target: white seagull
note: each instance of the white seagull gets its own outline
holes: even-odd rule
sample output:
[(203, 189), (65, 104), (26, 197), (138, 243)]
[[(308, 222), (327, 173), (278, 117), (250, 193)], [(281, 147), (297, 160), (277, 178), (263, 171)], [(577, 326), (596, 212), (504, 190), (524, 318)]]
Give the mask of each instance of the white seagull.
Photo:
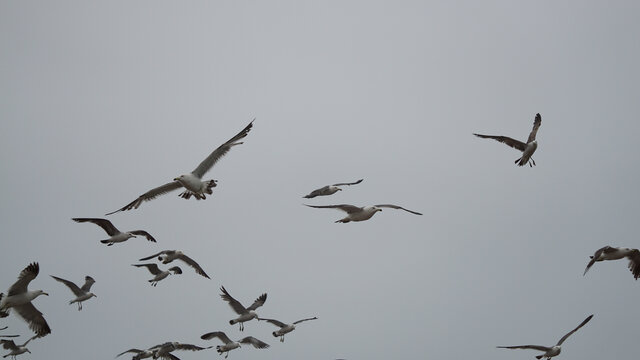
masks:
[(195, 269), (196, 273), (209, 279), (210, 278), (204, 271), (199, 264), (189, 257), (185, 255), (182, 251), (176, 250), (165, 250), (150, 256), (143, 258), (139, 259), (139, 261), (143, 261), (158, 257), (158, 260), (165, 264), (169, 263), (176, 259), (178, 259), (184, 262), (190, 266)]
[(26, 347), (29, 342), (34, 339), (38, 337), (38, 335), (35, 335), (27, 340), (24, 344), (20, 345), (16, 345), (13, 340), (0, 340), (4, 349), (10, 350), (11, 351), (7, 354), (2, 357), (4, 358), (11, 356), (12, 359), (16, 359), (17, 356), (26, 352), (31, 353)]
[(182, 187), (186, 190), (179, 195), (183, 198), (188, 199), (193, 195), (197, 200), (206, 199), (206, 194), (212, 194), (212, 188), (216, 186), (216, 180), (202, 181), (202, 177), (213, 167), (215, 163), (227, 153), (232, 147), (244, 143), (238, 141), (246, 137), (252, 127), (253, 119), (245, 128), (232, 138), (217, 148), (190, 173), (181, 175), (173, 180), (173, 181), (155, 188), (146, 192), (130, 203), (123, 207), (105, 215), (110, 215), (117, 212), (136, 209), (145, 201), (151, 200), (159, 196)]
[(306, 198), (313, 198), (317, 196), (324, 196), (331, 195), (337, 192), (343, 190), (338, 186), (346, 186), (355, 185), (360, 183), (364, 180), (362, 179), (358, 180), (358, 181), (350, 183), (339, 183), (331, 185), (328, 185), (313, 191), (309, 194), (303, 197)]
[(223, 300), (227, 302), (230, 306), (239, 316), (238, 318), (230, 320), (229, 323), (232, 325), (239, 322), (239, 330), (242, 331), (245, 329), (243, 323), (259, 317), (255, 311), (256, 309), (264, 304), (267, 298), (266, 292), (261, 295), (254, 301), (252, 305), (246, 308), (238, 301), (231, 296), (223, 286), (220, 289), (223, 293), (220, 295)]
[(152, 286), (156, 286), (158, 282), (162, 280), (171, 274), (182, 274), (182, 270), (177, 266), (172, 267), (165, 271), (160, 270), (158, 266), (152, 263), (153, 264), (134, 264), (131, 266), (140, 267), (146, 267), (152, 275), (156, 275), (152, 279), (148, 280)]
[(636, 249), (606, 246), (605, 247), (598, 249), (591, 258), (583, 274), (586, 275), (586, 273), (595, 262), (607, 260), (617, 260), (625, 257), (629, 259), (628, 267), (636, 280), (640, 277), (640, 250)]
[(305, 321), (312, 320), (317, 320), (317, 317), (303, 319), (296, 321), (291, 324), (286, 324), (274, 319), (260, 318), (257, 320), (263, 320), (273, 324), (281, 328), (271, 333), (275, 337), (280, 337), (280, 341), (284, 343), (284, 338), (285, 334), (294, 331), (296, 327), (295, 325)]
[(560, 354), (561, 350), (561, 346), (564, 341), (570, 336), (583, 326), (593, 318), (593, 314), (586, 318), (583, 322), (574, 329), (565, 335), (559, 340), (557, 344), (551, 347), (542, 346), (538, 345), (530, 345), (508, 346), (497, 346), (497, 348), (518, 349), (532, 349), (546, 352), (544, 354), (536, 356), (537, 359), (541, 359), (545, 357), (549, 359)]
[(315, 208), (329, 208), (338, 209), (346, 212), (347, 216), (334, 222), (339, 223), (347, 223), (353, 221), (364, 221), (370, 219), (377, 212), (382, 210), (382, 208), (387, 208), (400, 209), (417, 215), (421, 215), (423, 214), (413, 211), (409, 210), (399, 206), (388, 204), (383, 204), (371, 206), (367, 206), (361, 207), (346, 204), (334, 205), (319, 206), (313, 205), (304, 205)]
[(135, 237), (138, 235), (146, 237), (148, 241), (155, 242), (157, 241), (147, 232), (142, 230), (135, 230), (126, 232), (122, 232), (117, 229), (109, 220), (96, 218), (73, 218), (73, 220), (79, 223), (90, 222), (95, 224), (99, 226), (106, 231), (110, 238), (105, 240), (101, 240), (100, 242), (111, 246), (116, 243), (124, 242), (130, 238)]
[(268, 344), (256, 338), (249, 336), (237, 341), (232, 341), (224, 332), (219, 331), (207, 333), (201, 336), (201, 339), (205, 340), (209, 340), (217, 337), (225, 344), (216, 346), (218, 353), (221, 354), (226, 353), (225, 358), (227, 358), (229, 354), (228, 352), (234, 349), (241, 347), (240, 343), (241, 344), (249, 344), (253, 345), (256, 349), (264, 349), (269, 347)]
[(78, 311), (82, 310), (82, 302), (92, 298), (93, 297), (98, 297), (94, 293), (90, 292), (90, 287), (96, 282), (91, 276), (86, 276), (84, 285), (80, 288), (74, 283), (68, 280), (63, 279), (52, 275), (50, 275), (53, 279), (66, 285), (74, 294), (76, 298), (70, 301), (69, 305), (76, 303), (78, 304)]
[(474, 135), (483, 138), (487, 138), (496, 140), (505, 144), (524, 153), (520, 158), (516, 159), (515, 162), (519, 167), (529, 163), (530, 167), (536, 165), (534, 160), (531, 157), (536, 150), (538, 145), (536, 139), (536, 134), (541, 124), (541, 115), (538, 113), (535, 118), (533, 128), (528, 137), (527, 143), (522, 142), (505, 136), (483, 135), (474, 133)]
[(34, 262), (21, 271), (16, 282), (9, 288), (6, 297), (0, 292), (0, 317), (4, 317), (8, 316), (8, 310), (12, 308), (29, 324), (29, 328), (41, 337), (51, 333), (50, 328), (40, 311), (36, 309), (32, 302), (35, 298), (41, 295), (49, 295), (42, 290), (27, 290), (28, 284), (39, 274), (39, 267), (38, 263)]

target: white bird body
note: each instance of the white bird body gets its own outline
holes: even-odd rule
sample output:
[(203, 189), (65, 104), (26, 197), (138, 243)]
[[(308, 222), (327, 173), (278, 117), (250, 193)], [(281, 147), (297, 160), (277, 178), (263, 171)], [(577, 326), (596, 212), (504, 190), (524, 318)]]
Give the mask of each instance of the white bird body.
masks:
[(538, 146), (537, 140), (533, 140), (533, 141), (527, 144), (526, 145), (525, 149), (523, 152), (523, 154), (519, 160), (518, 163), (519, 166), (522, 166), (528, 163), (531, 157), (535, 152)]
[(280, 337), (280, 341), (284, 343), (284, 335), (296, 329), (295, 325), (305, 321), (313, 320), (317, 320), (317, 316), (312, 318), (308, 318), (295, 321), (291, 324), (287, 324), (274, 319), (269, 319), (263, 318), (257, 319), (261, 321), (266, 321), (280, 328), (277, 330), (272, 332), (273, 337)]
[(201, 336), (201, 339), (206, 340), (217, 338), (223, 342), (223, 345), (217, 345), (216, 348), (219, 354), (226, 353), (225, 358), (227, 358), (230, 351), (241, 347), (241, 344), (251, 344), (255, 348), (260, 349), (264, 349), (269, 347), (269, 345), (252, 336), (248, 336), (238, 341), (234, 341), (229, 338), (225, 333), (220, 331), (213, 332), (207, 333)]
[(41, 290), (28, 290), (27, 288), (30, 282), (37, 277), (39, 270), (39, 264), (36, 262), (30, 264), (20, 272), (18, 279), (8, 290), (6, 296), (0, 292), (0, 317), (7, 317), (9, 309), (14, 309), (16, 313), (28, 323), (30, 329), (40, 336), (45, 336), (52, 331), (40, 311), (33, 305), (32, 301), (40, 295), (49, 295)]
[(0, 302), (0, 311), (5, 311), (10, 308), (20, 306), (29, 303), (36, 298), (41, 295), (49, 295), (42, 290), (28, 290), (28, 291), (14, 295), (10, 296), (2, 296), (2, 300)]
[(628, 267), (633, 274), (636, 281), (640, 276), (640, 250), (629, 248), (605, 246), (599, 249), (590, 257), (591, 259), (586, 268), (583, 275), (597, 262), (609, 260), (617, 260), (625, 258), (625, 257), (629, 259)]
[(229, 321), (231, 325), (238, 323), (240, 324), (239, 328), (242, 332), (244, 328), (243, 322), (249, 321), (255, 318), (258, 319), (258, 315), (255, 310), (259, 307), (263, 305), (267, 298), (267, 294), (265, 292), (255, 300), (252, 305), (246, 308), (238, 301), (231, 296), (223, 286), (219, 289), (222, 291), (221, 298), (228, 303), (233, 310), (240, 316), (236, 318)]
[(111, 246), (116, 243), (120, 243), (125, 241), (133, 237), (142, 236), (146, 237), (148, 241), (156, 242), (155, 238), (150, 234), (143, 230), (137, 230), (122, 232), (115, 227), (110, 221), (106, 219), (94, 218), (72, 218), (74, 221), (79, 223), (90, 222), (101, 227), (111, 238), (99, 241), (102, 243), (107, 244), (107, 246)]

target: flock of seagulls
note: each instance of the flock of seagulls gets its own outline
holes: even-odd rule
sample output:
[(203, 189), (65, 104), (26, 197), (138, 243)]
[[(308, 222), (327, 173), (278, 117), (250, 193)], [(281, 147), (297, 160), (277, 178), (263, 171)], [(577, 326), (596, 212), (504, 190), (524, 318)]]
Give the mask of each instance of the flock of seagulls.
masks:
[[(19, 355), (30, 352), (26, 347), (30, 341), (51, 334), (51, 329), (43, 315), (33, 304), (40, 295), (49, 295), (42, 290), (29, 290), (28, 286), (39, 274), (39, 263), (33, 262), (21, 271), (16, 282), (8, 288), (6, 295), (0, 292), (0, 318), (7, 317), (12, 311), (28, 323), (28, 327), (36, 334), (20, 345), (8, 339), (17, 335), (0, 335), (2, 347), (10, 352), (2, 357), (10, 356), (14, 359)], [(146, 192), (127, 205), (106, 215), (138, 208), (142, 203), (174, 190), (184, 188), (180, 198), (202, 200), (213, 193), (212, 188), (216, 186), (217, 180), (202, 180), (203, 176), (233, 147), (241, 144), (252, 128), (255, 118), (241, 131), (216, 149), (191, 172), (177, 177), (172, 181)], [(256, 310), (264, 305), (267, 299), (267, 293), (260, 294), (248, 308), (231, 296), (225, 287), (220, 286), (221, 298), (238, 316), (228, 321), (230, 325), (239, 324), (239, 330), (244, 331), (244, 323), (252, 320), (265, 321), (278, 327), (271, 333), (283, 343), (286, 334), (292, 332), (299, 323), (319, 319), (315, 317), (301, 319), (289, 324), (273, 319), (259, 317)], [(497, 140), (522, 152), (522, 156), (514, 162), (519, 166), (536, 166), (532, 156), (538, 147), (536, 135), (541, 123), (541, 114), (536, 114), (533, 127), (526, 143), (504, 136), (473, 134), (478, 137)], [(116, 355), (132, 354), (132, 360), (137, 360), (145, 358), (179, 360), (172, 352), (179, 350), (198, 351), (213, 348), (175, 342), (166, 342), (144, 349), (132, 348)], [(403, 210), (415, 215), (423, 214), (397, 205), (387, 204), (360, 207), (346, 204), (334, 205), (305, 205), (312, 208), (328, 208), (342, 210), (348, 215), (334, 222), (339, 223), (359, 222), (368, 220), (384, 208)], [(636, 280), (640, 277), (640, 250), (605, 246), (592, 255), (583, 275), (597, 262), (627, 258), (629, 262), (628, 266)], [(74, 222), (82, 223), (89, 222), (99, 226), (110, 236), (100, 242), (109, 246), (126, 241), (131, 238), (141, 236), (154, 243), (156, 239), (145, 230), (120, 231), (109, 220), (98, 218), (72, 218)], [(214, 331), (201, 335), (202, 340), (218, 339), (224, 344), (216, 346), (217, 352), (228, 357), (230, 351), (247, 344), (259, 349), (269, 348), (268, 344), (250, 335), (234, 342), (222, 331)], [(78, 310), (82, 310), (82, 303), (97, 296), (89, 290), (96, 281), (91, 276), (85, 276), (85, 283), (80, 287), (71, 281), (51, 275), (53, 279), (66, 285), (75, 296), (68, 304), (77, 304)], [(144, 261), (156, 258), (165, 265), (178, 259), (193, 268), (197, 274), (210, 279), (199, 264), (180, 250), (164, 250), (138, 260)], [(566, 339), (589, 322), (595, 315), (590, 315), (579, 325), (560, 339), (556, 345), (550, 347), (537, 345), (498, 346), (498, 348), (517, 349), (531, 349), (544, 352), (536, 359), (551, 358), (560, 354), (562, 345)], [(144, 267), (154, 276), (149, 281), (153, 287), (170, 275), (183, 274), (178, 265), (162, 271), (155, 263), (131, 264), (137, 268)], [(328, 185), (312, 191), (302, 198), (310, 199), (321, 196), (329, 196), (341, 191), (340, 187), (360, 184), (363, 179), (353, 182)]]

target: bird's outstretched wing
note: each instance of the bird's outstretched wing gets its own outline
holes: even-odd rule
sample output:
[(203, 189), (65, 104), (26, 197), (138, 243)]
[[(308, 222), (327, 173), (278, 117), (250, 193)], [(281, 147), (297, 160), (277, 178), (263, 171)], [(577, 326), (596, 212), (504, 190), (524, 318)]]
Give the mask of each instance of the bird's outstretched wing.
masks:
[(312, 317), (314, 318), (309, 318), (298, 320), (293, 323), (295, 325), (302, 322), (310, 320), (315, 320), (319, 318), (316, 317)]
[(223, 300), (227, 302), (234, 311), (235, 312), (240, 315), (245, 314), (249, 311), (238, 301), (231, 296), (224, 287), (223, 285), (220, 289), (223, 292), (220, 295)]
[(169, 255), (175, 253), (175, 250), (164, 250), (162, 251), (157, 253), (153, 255), (149, 256), (139, 259), (139, 261), (143, 261), (151, 259), (159, 256), (160, 255), (165, 254)]
[(85, 295), (84, 294), (84, 292), (74, 283), (68, 280), (67, 280), (51, 275), (51, 277), (55, 279), (55, 280), (64, 284), (77, 296)]
[(377, 207), (383, 207), (388, 208), (399, 209), (418, 215), (423, 215), (422, 213), (416, 212), (396, 205), (388, 204), (382, 204), (378, 205), (374, 205)]
[(88, 276), (86, 276), (85, 279), (85, 283), (81, 288), (82, 292), (86, 292), (90, 291), (91, 286), (95, 283), (95, 281), (92, 277)]
[(611, 250), (615, 251), (615, 249), (609, 246), (606, 246), (599, 249), (595, 252), (593, 256), (590, 257), (591, 259), (587, 265), (583, 274), (583, 276), (587, 274), (585, 273), (592, 267), (603, 252), (611, 251)]
[(22, 305), (16, 306), (14, 308), (17, 313), (29, 324), (29, 328), (33, 331), (39, 336), (42, 337), (52, 332), (50, 328), (40, 311), (36, 309), (34, 305), (30, 302)]
[(532, 130), (529, 135), (527, 142), (528, 143), (529, 143), (535, 140), (537, 132), (541, 124), (541, 115), (538, 113), (537, 113), (535, 118), (534, 123)]
[(497, 346), (497, 348), (516, 349), (532, 349), (546, 352), (552, 349), (549, 347), (542, 346), (538, 345), (519, 345), (517, 346)]
[(133, 348), (128, 350), (127, 350), (120, 353), (121, 354), (116, 355), (116, 358), (127, 353), (133, 353), (138, 354), (144, 352), (144, 350), (142, 350)]
[(223, 343), (228, 344), (232, 342), (230, 338), (223, 332), (219, 331), (215, 331), (217, 332), (213, 332), (207, 333), (201, 336), (201, 339), (205, 340), (209, 340), (218, 337)]
[(19, 293), (23, 293), (27, 291), (27, 287), (30, 282), (38, 275), (39, 271), (39, 265), (37, 262), (33, 262), (20, 272), (18, 279), (12, 286), (8, 289), (7, 296), (11, 296)]
[(264, 293), (258, 297), (253, 303), (252, 305), (247, 308), (247, 310), (255, 310), (259, 307), (263, 305), (266, 301), (267, 297), (267, 295), (268, 294)]
[(565, 335), (560, 339), (556, 345), (559, 346), (570, 336), (587, 323), (591, 320), (594, 315), (593, 314), (589, 316), (583, 321), (583, 322), (574, 329)]
[(329, 208), (336, 209), (344, 211), (349, 214), (359, 212), (363, 210), (361, 209), (363, 208), (352, 205), (345, 204), (335, 205), (323, 205), (325, 206), (317, 205), (313, 205), (303, 204), (309, 207), (316, 208)]
[(90, 222), (95, 224), (101, 227), (108, 235), (113, 236), (121, 232), (107, 219), (93, 218), (73, 218), (71, 219), (79, 223)]
[(177, 181), (173, 181), (171, 182), (155, 188), (146, 192), (130, 203), (119, 209), (115, 211), (105, 214), (110, 215), (120, 211), (125, 211), (133, 209), (137, 209), (144, 201), (148, 201), (153, 199), (160, 195), (162, 195), (171, 191), (181, 188), (183, 186)]
[(629, 260), (629, 262), (628, 266), (630, 270), (633, 274), (635, 279), (637, 280), (640, 276), (640, 250), (636, 249), (634, 249), (626, 256)]
[(503, 136), (485, 135), (473, 133), (475, 134), (472, 134), (478, 137), (483, 138), (493, 139), (497, 141), (505, 144), (511, 147), (521, 151), (524, 151), (526, 147), (526, 144), (522, 142), (509, 137)]
[(130, 231), (131, 233), (137, 235), (144, 236), (146, 237), (148, 241), (155, 242), (156, 242), (155, 238), (147, 232), (143, 230), (133, 230), (135, 231)]
[(13, 340), (0, 340), (0, 343), (2, 343), (3, 348), (9, 350), (17, 350), (17, 346)]
[(348, 183), (340, 183), (334, 184), (331, 186), (346, 186), (355, 185), (360, 183), (364, 180), (362, 179), (359, 180), (354, 182)]
[(190, 266), (195, 269), (196, 273), (200, 275), (209, 279), (211, 278), (204, 272), (204, 271), (200, 266), (199, 264), (189, 257), (183, 254), (180, 254), (178, 258), (183, 261)]
[(192, 171), (192, 174), (198, 177), (198, 178), (202, 178), (206, 172), (210, 170), (216, 162), (226, 154), (233, 146), (238, 145), (243, 143), (238, 141), (247, 136), (248, 132), (251, 130), (254, 118), (245, 128), (232, 138), (217, 148)]
[(266, 321), (275, 325), (281, 328), (285, 326), (286, 326), (286, 324), (277, 320), (273, 319), (262, 318), (258, 318), (258, 320), (262, 321)]
[(198, 351), (210, 348), (211, 347), (201, 347), (196, 345), (190, 344), (185, 344), (179, 343), (181, 344), (176, 345), (176, 349), (179, 350)]
[(239, 341), (240, 343), (245, 344), (250, 344), (254, 346), (255, 348), (260, 349), (268, 348), (269, 346), (268, 344), (254, 337), (250, 336), (248, 336)]
[(154, 275), (158, 275), (161, 272), (159, 268), (156, 264), (152, 263), (150, 264), (134, 264), (131, 266), (140, 267), (146, 267), (149, 271), (150, 273)]

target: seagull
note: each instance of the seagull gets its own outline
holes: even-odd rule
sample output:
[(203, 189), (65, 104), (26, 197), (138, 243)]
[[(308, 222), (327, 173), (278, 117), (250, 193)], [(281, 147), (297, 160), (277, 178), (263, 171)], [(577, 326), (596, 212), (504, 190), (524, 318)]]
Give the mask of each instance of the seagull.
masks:
[(346, 186), (355, 185), (360, 183), (364, 180), (362, 179), (358, 180), (358, 181), (350, 183), (339, 183), (331, 185), (328, 185), (313, 191), (309, 194), (303, 197), (306, 198), (313, 198), (317, 196), (324, 196), (331, 195), (337, 192), (343, 190), (338, 186)]
[(240, 315), (238, 318), (230, 320), (229, 323), (232, 325), (236, 323), (240, 323), (239, 328), (240, 332), (244, 330), (244, 326), (243, 323), (250, 320), (254, 318), (259, 318), (255, 310), (264, 304), (267, 298), (266, 292), (261, 295), (254, 301), (252, 305), (246, 308), (238, 301), (231, 296), (223, 286), (219, 289), (224, 293), (220, 295), (223, 300), (226, 301), (237, 314)]
[(207, 333), (201, 336), (201, 339), (205, 340), (209, 340), (217, 337), (225, 344), (216, 346), (216, 348), (219, 354), (226, 353), (225, 358), (227, 358), (231, 350), (241, 347), (240, 343), (241, 344), (249, 344), (253, 345), (256, 349), (264, 349), (270, 346), (266, 343), (261, 341), (251, 336), (246, 337), (236, 342), (232, 341), (224, 332), (219, 331)]
[[(137, 360), (140, 359), (148, 358), (153, 356), (153, 352), (154, 348), (150, 348), (149, 350), (142, 350), (134, 348), (127, 350), (117, 355), (116, 354), (116, 358), (127, 353), (132, 353), (137, 354), (132, 358)], [(158, 347), (160, 346), (159, 344)]]
[(111, 246), (116, 243), (124, 242), (130, 238), (135, 237), (138, 235), (146, 237), (148, 241), (155, 242), (157, 241), (147, 232), (142, 230), (135, 230), (126, 232), (122, 232), (117, 229), (110, 221), (106, 219), (92, 218), (71, 218), (78, 223), (89, 222), (93, 223), (99, 226), (106, 231), (110, 238), (105, 240), (101, 240), (100, 242)]
[(551, 347), (547, 347), (538, 345), (530, 345), (508, 346), (497, 346), (497, 348), (518, 349), (532, 349), (546, 352), (544, 354), (536, 356), (537, 359), (541, 359), (545, 357), (549, 359), (560, 354), (561, 350), (561, 346), (564, 341), (570, 336), (583, 326), (588, 322), (589, 322), (594, 315), (592, 314), (586, 318), (583, 322), (574, 329), (565, 335), (559, 340), (557, 344)]
[(11, 350), (11, 352), (3, 356), (4, 359), (10, 355), (12, 359), (16, 359), (17, 356), (26, 352), (31, 353), (26, 347), (29, 342), (34, 339), (40, 335), (35, 335), (27, 340), (24, 344), (17, 346), (13, 340), (0, 340), (0, 342), (4, 349)]
[(206, 199), (206, 194), (212, 194), (212, 188), (216, 186), (217, 180), (213, 180), (203, 181), (201, 180), (205, 173), (211, 169), (219, 159), (223, 157), (232, 147), (244, 143), (238, 141), (247, 136), (252, 127), (254, 118), (245, 128), (232, 138), (217, 148), (190, 173), (181, 175), (173, 179), (173, 181), (152, 189), (141, 195), (135, 200), (121, 208), (105, 215), (109, 215), (121, 211), (125, 211), (138, 208), (144, 201), (152, 200), (158, 196), (183, 187), (186, 190), (179, 195), (183, 198), (188, 199), (193, 195), (197, 200)]
[(70, 281), (51, 275), (50, 275), (53, 279), (66, 285), (74, 294), (76, 298), (70, 301), (69, 305), (76, 303), (78, 304), (78, 311), (82, 310), (82, 302), (92, 298), (93, 297), (98, 297), (94, 293), (90, 292), (90, 287), (96, 282), (91, 276), (86, 276), (84, 285), (80, 288), (74, 283)]
[(523, 155), (519, 158), (514, 161), (519, 167), (529, 163), (530, 167), (535, 166), (535, 161), (531, 157), (536, 150), (538, 145), (536, 139), (536, 134), (541, 124), (541, 115), (538, 113), (535, 118), (533, 128), (528, 137), (527, 144), (505, 136), (483, 135), (474, 133), (474, 135), (483, 138), (493, 139), (523, 152)]
[(583, 277), (595, 262), (607, 260), (617, 260), (626, 257), (630, 260), (628, 266), (633, 275), (636, 280), (640, 277), (640, 250), (627, 248), (617, 248), (606, 246), (595, 252), (587, 266), (583, 274)]
[(291, 324), (286, 324), (274, 319), (259, 318), (258, 320), (263, 320), (273, 324), (279, 327), (280, 329), (275, 331), (272, 333), (274, 337), (280, 336), (280, 341), (284, 343), (284, 335), (296, 329), (295, 325), (302, 322), (310, 320), (317, 320), (317, 316), (316, 317), (303, 319), (296, 321)]
[(165, 264), (169, 263), (176, 259), (182, 260), (184, 262), (195, 269), (196, 273), (210, 279), (210, 278), (198, 264), (194, 260), (187, 256), (181, 251), (177, 250), (165, 250), (150, 256), (143, 258), (139, 259), (139, 261), (143, 261), (158, 257), (158, 260)]
[(8, 310), (12, 308), (29, 324), (29, 328), (41, 337), (51, 333), (51, 329), (44, 318), (41, 312), (30, 302), (40, 295), (49, 295), (42, 290), (35, 290), (31, 291), (27, 290), (28, 284), (39, 274), (39, 263), (33, 262), (21, 271), (16, 282), (8, 289), (6, 298), (0, 292), (0, 317), (4, 317), (8, 316)]
[(153, 264), (134, 264), (131, 266), (142, 267), (146, 267), (151, 274), (155, 275), (151, 280), (147, 280), (151, 283), (151, 285), (155, 287), (159, 281), (161, 281), (172, 273), (175, 274), (182, 274), (182, 270), (177, 266), (172, 267), (165, 271), (161, 271), (157, 265), (152, 263)]
[(184, 344), (177, 342), (167, 342), (155, 347), (153, 350), (153, 355), (152, 355), (154, 359), (160, 358), (167, 359), (178, 359), (173, 355), (169, 353), (176, 350), (181, 350), (198, 351), (211, 348), (212, 347), (201, 347), (191, 344)]
[(313, 205), (304, 205), (315, 208), (333, 208), (341, 210), (346, 212), (347, 216), (334, 222), (339, 223), (347, 223), (353, 221), (364, 221), (369, 219), (377, 212), (382, 210), (382, 208), (387, 208), (400, 209), (417, 215), (421, 215), (423, 214), (413, 211), (409, 210), (399, 206), (388, 204), (383, 204), (371, 206), (367, 206), (361, 207), (346, 204), (336, 205), (317, 206)]

